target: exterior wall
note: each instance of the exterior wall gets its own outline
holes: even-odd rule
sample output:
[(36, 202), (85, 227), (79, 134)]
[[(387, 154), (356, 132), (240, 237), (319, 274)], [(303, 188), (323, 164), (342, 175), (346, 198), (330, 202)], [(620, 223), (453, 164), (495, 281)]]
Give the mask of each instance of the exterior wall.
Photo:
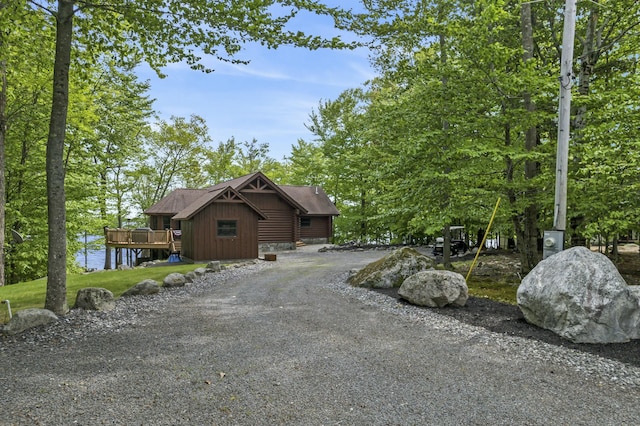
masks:
[[(163, 230), (167, 228), (164, 225), (164, 216), (160, 215), (150, 215), (149, 218), (149, 227), (154, 230)], [(171, 229), (178, 230), (181, 225), (179, 221), (170, 220), (170, 225)]]
[(305, 242), (320, 239), (324, 239), (326, 243), (332, 236), (332, 216), (310, 216), (305, 217), (310, 221), (310, 227), (299, 227), (300, 231), (300, 239)]
[[(258, 215), (244, 203), (232, 202), (213, 202), (190, 220), (182, 222), (183, 241), (182, 248), (182, 253), (185, 257), (194, 261), (201, 261), (231, 259), (249, 259), (258, 257)], [(237, 220), (237, 237), (217, 237), (217, 220)]]
[(265, 220), (258, 221), (258, 231), (259, 235), (258, 239), (260, 243), (292, 242), (296, 242), (295, 225), (297, 218), (295, 210), (274, 191), (261, 191), (257, 192), (247, 191), (240, 191), (243, 195), (269, 218)]
[(181, 246), (181, 250), (180, 255), (192, 260), (193, 260), (194, 250), (193, 223), (192, 219), (188, 221), (181, 221), (182, 235)]

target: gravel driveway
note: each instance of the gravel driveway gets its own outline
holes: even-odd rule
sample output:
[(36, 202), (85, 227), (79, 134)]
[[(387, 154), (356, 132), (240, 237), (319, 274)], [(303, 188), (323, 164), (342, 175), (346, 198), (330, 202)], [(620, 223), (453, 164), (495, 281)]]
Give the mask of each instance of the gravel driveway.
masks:
[(346, 273), (384, 255), (379, 252), (320, 253), (310, 247), (295, 252), (279, 253), (277, 262), (268, 262), (211, 275), (185, 288), (166, 291), (156, 296), (119, 301), (117, 309), (109, 313), (74, 312), (54, 325), (16, 337), (0, 337), (0, 424), (95, 425), (103, 424), (286, 425), (546, 425), (550, 424), (593, 425), (633, 425), (640, 419), (640, 369), (563, 348), (489, 332), (428, 311), (415, 309), (378, 293), (345, 287)]

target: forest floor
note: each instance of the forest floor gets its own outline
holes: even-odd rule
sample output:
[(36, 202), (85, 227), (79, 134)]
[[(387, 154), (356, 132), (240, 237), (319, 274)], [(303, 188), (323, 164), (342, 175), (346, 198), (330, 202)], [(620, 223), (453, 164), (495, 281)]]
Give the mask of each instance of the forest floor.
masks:
[[(640, 338), (627, 343), (611, 344), (581, 344), (573, 343), (548, 330), (543, 329), (526, 322), (523, 315), (518, 306), (478, 297), (469, 297), (466, 306), (461, 308), (449, 307), (437, 309), (437, 313), (455, 318), (461, 322), (485, 328), (494, 332), (543, 341), (553, 345), (562, 346), (616, 360), (636, 366), (640, 366)], [(520, 280), (518, 254), (504, 250), (491, 250), (479, 256), (477, 265), (473, 272), (474, 275), (481, 274), (484, 279), (489, 279), (496, 282), (513, 282), (516, 286)], [(637, 245), (627, 245), (620, 248), (620, 255), (615, 262), (619, 271), (629, 285), (640, 285), (640, 255)], [(401, 303), (408, 303), (397, 297), (397, 289), (378, 290), (392, 297), (398, 298)], [(473, 259), (473, 254), (452, 258), (454, 262)], [(466, 271), (456, 270), (464, 275)]]

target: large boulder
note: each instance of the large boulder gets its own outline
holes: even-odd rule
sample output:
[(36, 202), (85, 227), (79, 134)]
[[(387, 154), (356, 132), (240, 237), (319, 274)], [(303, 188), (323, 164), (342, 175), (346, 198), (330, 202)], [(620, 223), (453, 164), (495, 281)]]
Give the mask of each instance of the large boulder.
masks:
[(541, 262), (524, 278), (517, 291), (518, 304), (527, 321), (540, 327), (551, 330), (563, 337), (577, 343), (607, 343), (626, 342), (632, 339), (640, 338), (640, 306), (638, 290), (627, 285), (615, 266), (606, 256), (591, 251), (584, 247), (574, 247), (549, 257)]
[(3, 328), (3, 332), (9, 334), (18, 334), (28, 329), (58, 320), (58, 318), (51, 310), (36, 308), (30, 308), (18, 311), (17, 311)]
[(404, 280), (398, 291), (398, 295), (409, 302), (415, 305), (440, 308), (446, 306), (451, 305), (460, 307), (465, 305), (468, 298), (468, 288), (464, 277), (460, 274), (455, 272), (443, 270), (430, 270), (416, 273)]
[(351, 285), (356, 287), (379, 288), (399, 288), (406, 278), (419, 272), (433, 268), (435, 265), (435, 261), (413, 249), (408, 247), (404, 247), (394, 251), (377, 261), (371, 263), (350, 277), (348, 281)]
[(122, 293), (121, 297), (126, 297), (140, 295), (149, 295), (156, 294), (160, 292), (160, 287), (158, 282), (152, 279), (145, 279)]
[(107, 289), (94, 287), (80, 289), (77, 293), (75, 307), (87, 310), (105, 311), (109, 311), (115, 308), (115, 299), (113, 293)]

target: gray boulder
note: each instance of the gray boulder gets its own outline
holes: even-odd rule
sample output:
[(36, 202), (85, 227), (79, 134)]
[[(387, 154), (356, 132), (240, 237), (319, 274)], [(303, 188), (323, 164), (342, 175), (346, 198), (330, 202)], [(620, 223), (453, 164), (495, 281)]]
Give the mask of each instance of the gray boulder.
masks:
[(76, 302), (74, 308), (79, 308), (87, 310), (105, 311), (109, 311), (115, 308), (115, 299), (113, 293), (107, 289), (94, 287), (90, 287), (88, 288), (84, 288), (79, 290), (76, 297)]
[(154, 280), (150, 279), (145, 279), (122, 293), (121, 297), (126, 297), (140, 295), (147, 295), (156, 294), (160, 292), (160, 287), (158, 282)]
[(433, 268), (435, 265), (435, 261), (409, 247), (403, 247), (392, 252), (386, 256), (366, 266), (355, 274), (350, 276), (348, 280), (349, 284), (356, 287), (379, 288), (399, 288), (406, 278), (419, 272)]
[(220, 261), (210, 261), (206, 266), (205, 268), (207, 272), (220, 272), (222, 268), (221, 269), (221, 265)]
[(3, 332), (9, 334), (18, 334), (28, 329), (38, 326), (50, 323), (59, 319), (52, 311), (46, 309), (32, 308), (17, 311), (3, 328)]
[(577, 343), (607, 343), (626, 342), (632, 339), (640, 338), (640, 306), (638, 290), (627, 285), (613, 263), (603, 254), (593, 252), (584, 247), (574, 247), (549, 257), (541, 262), (524, 278), (517, 291), (518, 304), (527, 321), (542, 328), (548, 329), (565, 338)]
[(430, 270), (416, 273), (404, 280), (398, 291), (398, 295), (409, 302), (415, 305), (440, 308), (449, 305), (459, 306), (460, 307), (465, 305), (468, 298), (468, 288), (465, 279), (461, 274), (450, 271), (442, 270)]
[(179, 273), (171, 273), (164, 278), (163, 282), (163, 286), (166, 287), (181, 287), (185, 285), (187, 281), (184, 275)]
[(198, 276), (202, 276), (206, 274), (207, 272), (206, 268), (197, 268), (192, 271)]

